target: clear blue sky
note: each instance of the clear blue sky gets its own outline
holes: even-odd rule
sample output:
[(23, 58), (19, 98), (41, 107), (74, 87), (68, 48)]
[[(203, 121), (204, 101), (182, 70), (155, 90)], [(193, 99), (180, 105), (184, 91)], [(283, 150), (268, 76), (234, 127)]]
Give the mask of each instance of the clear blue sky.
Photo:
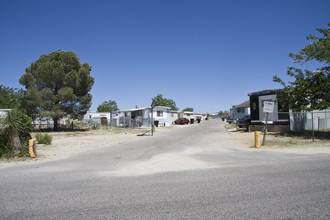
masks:
[(248, 100), (248, 93), (268, 89), (281, 88), (271, 80), (275, 74), (287, 80), (286, 73), (287, 66), (292, 66), (292, 59), (288, 57), (289, 52), (296, 53), (308, 43), (306, 36), (310, 34), (317, 34), (316, 28), (325, 28), (330, 19), (330, 0), (262, 0), (258, 1), (248, 0), (233, 1), (223, 0), (125, 0), (109, 1), (58, 0), (54, 1), (40, 0), (23, 1), (9, 0), (0, 0), (0, 84), (10, 87), (22, 88), (18, 81), (29, 65), (43, 54), (47, 54), (58, 49), (75, 51), (81, 62), (88, 62), (92, 67), (91, 75), (95, 78), (95, 83), (91, 92), (93, 96), (92, 111), (96, 111), (97, 106), (108, 99), (115, 100), (121, 110), (133, 108), (137, 105), (144, 107), (150, 106), (151, 99), (158, 94), (163, 94), (165, 98), (173, 99), (181, 110), (186, 107), (193, 107), (196, 112), (215, 112), (221, 110), (228, 110), (232, 106)]

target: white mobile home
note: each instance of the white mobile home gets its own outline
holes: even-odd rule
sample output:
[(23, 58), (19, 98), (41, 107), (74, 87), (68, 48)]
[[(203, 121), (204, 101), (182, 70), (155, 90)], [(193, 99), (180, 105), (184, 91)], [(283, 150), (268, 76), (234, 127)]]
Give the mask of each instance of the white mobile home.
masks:
[(250, 102), (249, 100), (245, 102), (238, 105), (233, 105), (231, 109), (230, 110), (230, 119), (234, 120), (234, 121), (239, 119), (244, 116), (250, 114)]
[(108, 126), (110, 123), (110, 112), (90, 112), (88, 111), (84, 116), (84, 118), (83, 119), (85, 124), (96, 123), (103, 126)]
[(170, 115), (170, 120), (173, 125), (176, 119), (177, 120), (179, 117), (179, 113), (176, 111), (170, 111), (171, 117)]
[(194, 112), (190, 112), (186, 111), (184, 112), (180, 112), (179, 114), (179, 118), (186, 118), (190, 120), (190, 119), (194, 119), (195, 121), (196, 117)]
[(172, 113), (171, 115), (170, 109), (169, 107), (161, 106), (157, 106), (153, 108), (153, 117), (154, 121), (158, 121), (160, 126), (170, 126), (172, 123), (171, 119)]
[[(150, 127), (151, 125), (151, 120), (152, 120), (157, 124), (160, 126), (170, 126), (171, 124), (171, 117), (170, 108), (168, 107), (161, 106), (157, 106), (152, 109), (150, 108), (152, 107), (144, 108), (138, 108), (127, 110), (113, 112), (112, 124), (113, 126), (124, 127)], [(153, 111), (153, 114), (151, 114), (151, 111)]]

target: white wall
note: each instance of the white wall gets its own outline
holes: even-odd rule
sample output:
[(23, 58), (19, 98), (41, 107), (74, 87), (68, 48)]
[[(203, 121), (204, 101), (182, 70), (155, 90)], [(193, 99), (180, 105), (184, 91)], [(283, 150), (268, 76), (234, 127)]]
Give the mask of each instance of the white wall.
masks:
[(179, 118), (178, 112), (171, 112), (169, 113), (170, 115), (170, 121), (173, 123), (175, 123), (173, 122)]
[(315, 131), (316, 130), (326, 130), (330, 128), (330, 110), (315, 110), (317, 111), (313, 111), (313, 119), (312, 117), (312, 113), (310, 112), (306, 113), (300, 112), (302, 113), (294, 113), (290, 110), (290, 126), (291, 130), (301, 130), (299, 129), (312, 130), (313, 127)]
[[(164, 126), (170, 126), (171, 124), (171, 119), (170, 121), (171, 116), (170, 109), (166, 107), (157, 106), (153, 108), (153, 118), (155, 122), (155, 120), (160, 121), (158, 122), (166, 125)], [(162, 111), (163, 115), (161, 116), (157, 116), (157, 111)]]
[(196, 119), (195, 116), (194, 112), (180, 112), (179, 114), (179, 118), (186, 118), (190, 120), (191, 119)]
[(105, 113), (99, 112), (89, 112), (84, 115), (84, 120), (93, 119), (95, 118), (99, 118), (106, 117), (109, 121), (110, 117), (110, 112), (103, 112)]

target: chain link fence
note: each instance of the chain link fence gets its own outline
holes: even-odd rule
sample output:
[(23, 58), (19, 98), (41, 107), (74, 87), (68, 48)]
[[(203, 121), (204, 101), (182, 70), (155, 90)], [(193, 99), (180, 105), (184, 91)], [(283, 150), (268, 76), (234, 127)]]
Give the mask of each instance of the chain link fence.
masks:
[[(71, 120), (73, 119), (62, 119), (57, 122), (57, 128), (61, 131), (74, 130), (81, 129), (85, 129), (85, 126), (83, 121), (77, 119)], [(34, 120), (33, 121), (31, 125), (33, 131), (38, 131), (45, 130), (43, 131), (53, 130), (54, 126), (54, 122), (51, 118), (45, 117), (47, 118), (38, 118)]]
[(120, 116), (122, 117), (114, 118), (111, 121), (111, 126), (118, 127), (133, 128), (150, 127), (151, 125), (151, 119), (149, 118), (144, 118), (141, 116), (137, 116), (134, 118), (129, 117), (131, 116)]
[(151, 119), (147, 119), (143, 118), (140, 116), (134, 117), (136, 118), (132, 118), (129, 116), (122, 116), (120, 117), (113, 118), (107, 122), (109, 123), (107, 124), (105, 124), (101, 122), (101, 119), (86, 119), (84, 120), (84, 124), (89, 127), (91, 127), (95, 129), (100, 127), (103, 126), (112, 127), (131, 128), (137, 128), (150, 127), (151, 125)]

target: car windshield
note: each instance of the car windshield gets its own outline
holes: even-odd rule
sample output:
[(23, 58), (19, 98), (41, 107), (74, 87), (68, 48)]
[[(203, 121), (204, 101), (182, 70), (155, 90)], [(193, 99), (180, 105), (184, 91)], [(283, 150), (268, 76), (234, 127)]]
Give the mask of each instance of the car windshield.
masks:
[(246, 115), (241, 118), (241, 119), (245, 119), (249, 118), (249, 115)]

